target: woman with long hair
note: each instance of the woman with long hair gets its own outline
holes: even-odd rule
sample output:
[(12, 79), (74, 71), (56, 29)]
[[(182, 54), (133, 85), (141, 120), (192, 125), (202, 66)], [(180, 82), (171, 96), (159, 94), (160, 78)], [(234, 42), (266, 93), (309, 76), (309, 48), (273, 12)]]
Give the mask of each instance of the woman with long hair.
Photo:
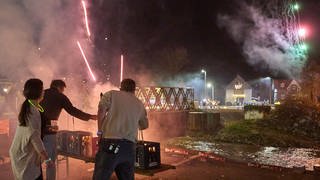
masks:
[(47, 165), (51, 163), (51, 161), (46, 152), (43, 143), (41, 139), (41, 121), (40, 112), (44, 111), (42, 107), (39, 104), (43, 97), (43, 82), (39, 79), (30, 79), (26, 81), (24, 86), (23, 93), (25, 100), (22, 105), (18, 118), (19, 124), (16, 130), (14, 138), (9, 151), (13, 173), (16, 180), (37, 180), (42, 179), (41, 162), (45, 162)]

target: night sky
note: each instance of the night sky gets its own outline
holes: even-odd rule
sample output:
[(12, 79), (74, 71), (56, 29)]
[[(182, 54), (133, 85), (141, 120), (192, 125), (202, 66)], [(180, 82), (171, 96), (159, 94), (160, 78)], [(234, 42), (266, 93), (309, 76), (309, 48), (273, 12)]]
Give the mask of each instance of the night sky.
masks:
[[(203, 68), (207, 70), (207, 78), (212, 79), (217, 83), (225, 85), (229, 82), (238, 74), (249, 80), (261, 77), (270, 76), (276, 78), (285, 78), (284, 74), (280, 72), (276, 73), (269, 69), (264, 67), (263, 63), (257, 66), (253, 66), (247, 63), (246, 58), (243, 53), (241, 44), (235, 42), (224, 28), (219, 27), (217, 20), (218, 14), (233, 14), (239, 7), (239, 1), (233, 0), (218, 1), (208, 0), (109, 0), (103, 1), (95, 0), (90, 9), (91, 12), (92, 26), (94, 30), (95, 58), (99, 64), (96, 68), (100, 68), (102, 75), (110, 74), (112, 81), (118, 81), (119, 58), (122, 52), (125, 56), (125, 64), (127, 68), (125, 76), (130, 76), (138, 71), (145, 71), (155, 76), (159, 76), (172, 77), (189, 73), (198, 73)], [(315, 58), (320, 56), (320, 39), (319, 35), (320, 13), (320, 1), (316, 0), (306, 0), (301, 2), (300, 20), (302, 24), (307, 24), (311, 32), (307, 42), (310, 46), (310, 57)], [(168, 72), (168, 64), (162, 61), (164, 52), (172, 51), (177, 50), (183, 54), (187, 54), (181, 68), (170, 70), (174, 73)]]

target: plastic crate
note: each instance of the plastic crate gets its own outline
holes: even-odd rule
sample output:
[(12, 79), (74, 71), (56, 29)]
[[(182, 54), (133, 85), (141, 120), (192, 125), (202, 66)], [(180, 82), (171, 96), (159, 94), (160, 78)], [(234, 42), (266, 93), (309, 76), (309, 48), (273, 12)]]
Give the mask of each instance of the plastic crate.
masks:
[(77, 137), (78, 137), (79, 143), (79, 154), (74, 154), (77, 155), (85, 157), (90, 157), (92, 153), (92, 150), (90, 146), (92, 141), (92, 133), (84, 131), (76, 131), (74, 132)]
[(160, 148), (160, 143), (156, 142), (144, 141), (138, 141), (136, 145), (136, 158), (135, 167), (141, 169), (148, 169), (157, 168), (161, 165)]
[(74, 132), (70, 131), (69, 133), (68, 131), (67, 138), (67, 151), (66, 153), (79, 156), (80, 154), (80, 147), (81, 143), (79, 139), (79, 136)]
[(61, 130), (63, 131), (59, 131), (57, 134), (57, 150), (61, 152), (67, 152), (67, 136), (69, 132), (70, 131)]

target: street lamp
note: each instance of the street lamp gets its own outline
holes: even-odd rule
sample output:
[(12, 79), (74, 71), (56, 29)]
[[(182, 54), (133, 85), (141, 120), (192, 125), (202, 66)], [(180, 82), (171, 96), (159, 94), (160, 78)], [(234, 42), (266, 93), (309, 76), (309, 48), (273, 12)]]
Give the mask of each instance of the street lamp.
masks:
[(214, 100), (214, 88), (213, 84), (209, 83), (207, 83), (207, 87), (210, 88), (211, 88), (211, 99)]
[(201, 73), (204, 73), (204, 98), (205, 100), (207, 95), (206, 88), (206, 72), (203, 68), (201, 71)]

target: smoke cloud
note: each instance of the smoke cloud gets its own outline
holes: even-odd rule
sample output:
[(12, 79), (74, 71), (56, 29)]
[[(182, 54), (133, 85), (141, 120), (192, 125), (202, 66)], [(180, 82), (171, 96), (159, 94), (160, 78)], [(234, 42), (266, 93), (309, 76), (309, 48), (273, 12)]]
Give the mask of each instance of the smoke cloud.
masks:
[[(93, 55), (92, 42), (87, 38), (84, 20), (84, 16), (81, 1), (59, 0), (48, 0), (44, 1), (34, 0), (0, 0), (0, 69), (0, 77), (18, 84), (23, 84), (28, 78), (38, 78), (44, 81), (45, 88), (48, 88), (52, 79), (62, 79), (66, 82), (67, 86), (65, 93), (70, 99), (74, 106), (84, 111), (96, 115), (100, 92), (105, 92), (117, 88), (111, 84), (103, 84), (95, 83), (89, 80), (90, 77), (76, 42), (79, 41), (87, 56), (89, 63), (94, 63)], [(59, 125), (61, 125), (61, 129), (80, 130), (85, 130), (96, 133), (96, 121), (91, 121), (87, 122), (76, 120), (74, 122), (71, 116), (63, 112), (59, 119)], [(17, 91), (21, 90), (21, 86), (17, 86)], [(19, 108), (21, 103), (16, 107)]]
[(219, 27), (226, 29), (233, 39), (242, 46), (243, 52), (249, 64), (261, 68), (267, 68), (273, 71), (274, 74), (281, 72), (286, 74), (291, 77), (297, 76), (300, 72), (304, 62), (301, 57), (296, 57), (293, 51), (293, 47), (294, 43), (286, 36), (291, 32), (286, 32), (286, 29), (283, 24), (283, 19), (269, 16), (266, 15), (261, 8), (246, 4), (242, 4), (235, 15), (231, 15), (219, 14), (217, 19)]
[(16, 81), (24, 80), (28, 78), (35, 77), (42, 79), (47, 87), (53, 78), (61, 78), (65, 76), (71, 76), (75, 74), (80, 74), (86, 68), (75, 42), (79, 40), (83, 45), (88, 57), (92, 56), (90, 46), (85, 41), (85, 34), (82, 21), (83, 21), (80, 1), (54, 0), (41, 1), (35, 0), (0, 0), (0, 17), (1, 21), (0, 30), (0, 52), (1, 60), (0, 75), (11, 80)]
[[(80, 104), (84, 101), (80, 97), (79, 93), (84, 86), (83, 80), (90, 78), (87, 68), (77, 45), (77, 41), (80, 42), (90, 63), (94, 62), (92, 47), (92, 42), (87, 39), (83, 11), (80, 1), (58, 0), (48, 0), (44, 1), (32, 0), (0, 0), (0, 18), (1, 22), (0, 27), (0, 77), (5, 78), (15, 83), (24, 83), (26, 79), (33, 78), (38, 78), (44, 81), (45, 88), (49, 87), (50, 83), (52, 79), (64, 79), (67, 84), (67, 95), (73, 96), (73, 94), (78, 97), (71, 97), (72, 102), (76, 105)], [(91, 83), (91, 87), (95, 86)]]
[(170, 79), (158, 79), (160, 80), (157, 86), (172, 87), (192, 88), (193, 88), (194, 92), (194, 99), (197, 100), (201, 100), (201, 97), (203, 97), (204, 85), (204, 79), (203, 74), (199, 73), (190, 73), (186, 74), (181, 74)]

